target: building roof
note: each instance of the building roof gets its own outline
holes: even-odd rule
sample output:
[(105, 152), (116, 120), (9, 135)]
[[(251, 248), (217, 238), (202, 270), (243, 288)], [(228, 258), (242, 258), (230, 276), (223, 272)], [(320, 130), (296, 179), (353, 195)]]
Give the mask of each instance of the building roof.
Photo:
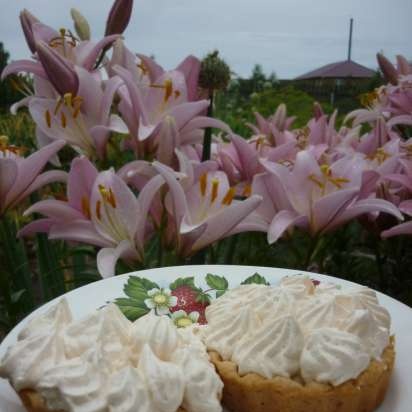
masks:
[(374, 76), (376, 72), (351, 60), (347, 60), (329, 64), (304, 74), (295, 78), (298, 80), (310, 79), (323, 78), (346, 78), (350, 77), (355, 78), (369, 78)]

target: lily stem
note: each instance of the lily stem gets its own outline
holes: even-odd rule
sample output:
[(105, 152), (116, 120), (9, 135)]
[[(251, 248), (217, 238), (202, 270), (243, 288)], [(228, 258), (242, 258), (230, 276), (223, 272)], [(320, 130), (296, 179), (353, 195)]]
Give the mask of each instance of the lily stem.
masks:
[(307, 271), (312, 261), (316, 254), (317, 250), (317, 246), (319, 245), (320, 237), (321, 236), (316, 236), (316, 237), (312, 239), (310, 245), (308, 249), (308, 251), (304, 264), (303, 269)]
[[(0, 260), (6, 264), (0, 269), (0, 289), (3, 300), (5, 306), (6, 312), (8, 318), (13, 324), (12, 313), (12, 306), (10, 286), (10, 269), (8, 259), (6, 255), (0, 254)], [(6, 236), (7, 236), (6, 226), (6, 217), (0, 217), (0, 243), (1, 247), (0, 251), (6, 251), (6, 245), (9, 240)], [(4, 237), (4, 231), (6, 234)]]
[[(205, 130), (203, 144), (202, 161), (205, 161), (210, 160), (211, 154), (212, 132), (212, 128), (208, 126)], [(213, 117), (214, 92), (213, 90), (210, 90), (209, 93), (210, 104), (208, 108), (207, 115), (209, 117)]]

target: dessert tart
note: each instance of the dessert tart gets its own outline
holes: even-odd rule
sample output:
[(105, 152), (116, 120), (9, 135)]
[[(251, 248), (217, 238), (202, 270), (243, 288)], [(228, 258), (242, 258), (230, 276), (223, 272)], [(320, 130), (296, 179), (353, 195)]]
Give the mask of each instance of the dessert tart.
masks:
[(253, 285), (244, 285), (227, 292), (221, 297), (212, 302), (206, 310), (208, 324), (204, 332), (204, 340), (210, 352), (211, 358), (224, 384), (223, 403), (231, 412), (370, 412), (377, 408), (384, 399), (395, 361), (394, 338), (390, 336), (390, 316), (386, 309), (379, 305), (375, 292), (365, 287), (354, 287), (343, 289), (332, 284), (322, 284), (315, 286), (309, 277), (300, 275), (284, 278), (279, 286)]
[(44, 314), (33, 319), (19, 334), (17, 343), (8, 349), (0, 364), (0, 376), (8, 379), (29, 412), (208, 412), (222, 412), (220, 401), (223, 384), (209, 360), (205, 346), (199, 338), (196, 327), (177, 329), (170, 318), (149, 313), (132, 323), (121, 312), (116, 305), (111, 304), (80, 320), (73, 320), (67, 301), (63, 299)]

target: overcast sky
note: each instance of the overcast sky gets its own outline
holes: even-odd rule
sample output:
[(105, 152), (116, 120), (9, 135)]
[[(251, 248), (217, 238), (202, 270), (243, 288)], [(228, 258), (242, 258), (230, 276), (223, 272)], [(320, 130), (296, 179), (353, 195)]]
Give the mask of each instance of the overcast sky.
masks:
[[(376, 68), (375, 53), (382, 50), (391, 60), (396, 54), (404, 54), (408, 59), (412, 59), (412, 0), (200, 0), (136, 0), (131, 24), (126, 33), (126, 42), (131, 50), (154, 56), (166, 68), (172, 68), (189, 53), (201, 57), (209, 51), (217, 48), (235, 72), (241, 75), (248, 75), (255, 63), (260, 63), (268, 74), (274, 70), (279, 78), (291, 78), (328, 63), (346, 59), (350, 16), (355, 19), (352, 56), (354, 60), (371, 68)], [(98, 38), (103, 34), (104, 24), (113, 0), (0, 0), (0, 39), (11, 53), (12, 59), (28, 57), (28, 52), (18, 21), (18, 14), (21, 9), (27, 8), (44, 22), (56, 28), (71, 27), (70, 7), (78, 8), (90, 21), (94, 38)]]

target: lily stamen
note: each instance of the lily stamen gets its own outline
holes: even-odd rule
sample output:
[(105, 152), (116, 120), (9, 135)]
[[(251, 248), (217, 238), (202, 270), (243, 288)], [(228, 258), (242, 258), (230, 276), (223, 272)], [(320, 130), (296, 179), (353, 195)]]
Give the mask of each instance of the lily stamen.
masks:
[(391, 156), (390, 154), (385, 151), (382, 147), (380, 147), (373, 153), (369, 156), (366, 157), (371, 160), (375, 160), (379, 163), (377, 164), (381, 164)]
[(97, 218), (99, 219), (97, 220), (101, 220), (101, 202), (99, 199), (96, 203), (96, 207), (95, 209)]
[(232, 202), (235, 196), (236, 192), (235, 188), (231, 187), (227, 192), (222, 201), (222, 205), (225, 205), (229, 206)]
[(48, 128), (51, 128), (51, 115), (49, 110), (46, 110), (45, 114), (45, 118)]
[(63, 128), (66, 128), (67, 124), (67, 120), (65, 115), (63, 111), (61, 113), (61, 124)]
[[(82, 213), (89, 219), (91, 219), (90, 204), (89, 199), (85, 196), (83, 196), (81, 200), (81, 205)], [(100, 216), (100, 210), (99, 208), (99, 213), (97, 213), (97, 203), (96, 205), (96, 214), (97, 214), (99, 219), (100, 219), (99, 214)]]
[(149, 71), (146, 65), (142, 62), (138, 64), (137, 63), (137, 67), (141, 70), (144, 75), (148, 74), (149, 72)]
[(250, 197), (250, 196), (252, 192), (251, 184), (250, 186), (249, 184), (245, 186), (243, 192), (242, 191), (242, 196), (246, 197)]
[(67, 93), (63, 96), (64, 100), (65, 103), (67, 105), (65, 106), (72, 107), (72, 97), (73, 99), (72, 93)]
[(200, 187), (200, 191), (203, 197), (204, 195), (205, 197), (207, 185), (207, 173), (205, 173), (201, 175), (199, 181)]
[(180, 91), (176, 90), (174, 91), (173, 87), (173, 83), (171, 79), (166, 79), (163, 85), (151, 84), (150, 87), (164, 89), (165, 92), (163, 100), (163, 103), (167, 103), (174, 92), (176, 98), (180, 96)]
[(318, 187), (324, 191), (328, 182), (332, 184), (338, 188), (339, 189), (341, 189), (345, 183), (349, 183), (350, 181), (349, 179), (342, 177), (334, 177), (330, 168), (329, 165), (324, 164), (320, 166), (320, 169), (324, 178), (324, 182), (322, 182), (319, 178), (312, 174), (308, 177), (311, 181), (315, 183)]
[(111, 188), (107, 189), (105, 186), (101, 185), (99, 185), (99, 191), (103, 200), (114, 208), (117, 206), (115, 197), (113, 192)]
[(211, 199), (211, 203), (213, 203), (216, 199), (218, 195), (219, 181), (218, 179), (212, 179), (212, 188)]

